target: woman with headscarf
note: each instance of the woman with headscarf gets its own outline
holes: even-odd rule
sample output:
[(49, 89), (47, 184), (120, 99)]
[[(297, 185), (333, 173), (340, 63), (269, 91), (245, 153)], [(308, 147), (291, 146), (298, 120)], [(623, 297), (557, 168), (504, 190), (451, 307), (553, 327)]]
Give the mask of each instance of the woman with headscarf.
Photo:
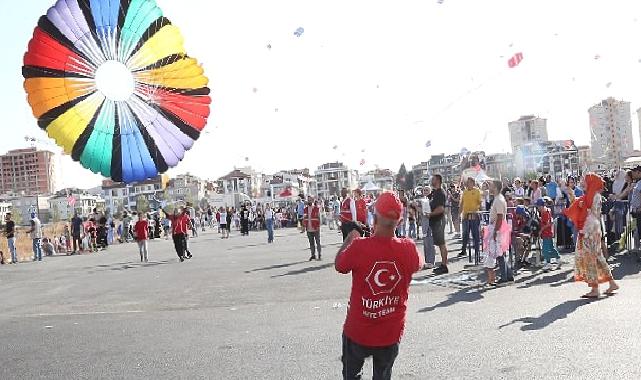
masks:
[(603, 255), (602, 246), (601, 212), (602, 192), (604, 188), (604, 181), (597, 174), (588, 174), (585, 178), (585, 193), (576, 199), (564, 213), (572, 222), (578, 232), (575, 255), (575, 280), (585, 282), (591, 287), (591, 291), (580, 297), (594, 299), (599, 297), (599, 284), (608, 282), (610, 287), (604, 292), (608, 295), (613, 294), (619, 287), (613, 278), (609, 267)]

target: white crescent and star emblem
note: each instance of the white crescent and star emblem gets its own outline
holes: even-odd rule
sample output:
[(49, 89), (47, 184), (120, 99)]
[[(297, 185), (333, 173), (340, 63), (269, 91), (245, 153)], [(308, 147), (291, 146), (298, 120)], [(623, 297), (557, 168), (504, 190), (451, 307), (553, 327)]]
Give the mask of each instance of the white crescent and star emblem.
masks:
[(391, 293), (398, 284), (400, 282), (401, 276), (395, 263), (390, 261), (383, 261), (375, 263), (366, 279), (366, 281), (370, 286), (373, 295), (384, 293)]
[(377, 271), (374, 276), (374, 282), (375, 282), (377, 286), (382, 287), (386, 286), (386, 283), (382, 283), (379, 278), (381, 274), (389, 271), (386, 269), (381, 269)]

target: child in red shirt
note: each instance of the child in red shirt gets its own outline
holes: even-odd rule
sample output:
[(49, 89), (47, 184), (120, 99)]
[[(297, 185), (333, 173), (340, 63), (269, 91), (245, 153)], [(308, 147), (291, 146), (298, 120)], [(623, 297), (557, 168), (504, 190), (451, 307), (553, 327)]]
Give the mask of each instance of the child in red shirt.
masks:
[(538, 199), (535, 203), (538, 209), (540, 215), (541, 223), (542, 255), (543, 254), (545, 262), (543, 269), (544, 272), (548, 272), (553, 268), (558, 270), (561, 266), (561, 262), (559, 253), (555, 246), (553, 241), (554, 233), (554, 224), (552, 218), (552, 214), (549, 208), (546, 207), (545, 199)]
[(140, 255), (141, 258), (141, 262), (148, 262), (148, 250), (149, 224), (145, 214), (140, 212), (139, 218), (134, 227)]

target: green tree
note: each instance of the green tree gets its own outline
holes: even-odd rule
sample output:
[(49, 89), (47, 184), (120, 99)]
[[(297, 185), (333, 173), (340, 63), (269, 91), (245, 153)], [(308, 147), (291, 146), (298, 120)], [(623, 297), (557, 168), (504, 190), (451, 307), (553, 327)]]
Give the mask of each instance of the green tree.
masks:
[(398, 173), (396, 177), (396, 183), (398, 188), (401, 189), (405, 189), (407, 179), (407, 175), (408, 173), (404, 163), (400, 166)]
[(145, 195), (139, 195), (136, 199), (136, 208), (137, 212), (141, 212), (145, 213), (149, 211), (149, 202)]

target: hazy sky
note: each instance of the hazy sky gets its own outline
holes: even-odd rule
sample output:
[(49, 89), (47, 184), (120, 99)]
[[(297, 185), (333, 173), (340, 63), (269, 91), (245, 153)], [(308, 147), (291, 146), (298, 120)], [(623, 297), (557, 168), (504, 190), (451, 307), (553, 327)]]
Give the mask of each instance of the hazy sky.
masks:
[[(638, 147), (638, 122), (634, 111), (641, 106), (641, 14), (641, 2), (629, 0), (447, 0), (440, 4), (435, 0), (374, 1), (370, 0), (274, 1), (157, 0), (166, 16), (184, 32), (188, 54), (203, 62), (213, 93), (213, 110), (206, 132), (171, 175), (188, 171), (204, 177), (217, 178), (237, 166), (248, 164), (262, 171), (308, 167), (312, 169), (327, 161), (342, 160), (362, 171), (378, 166), (397, 170), (401, 162), (411, 165), (427, 159), (430, 154), (458, 152), (464, 147), (494, 152), (509, 151), (507, 122), (527, 113), (547, 118), (550, 139), (575, 139), (578, 144), (589, 144), (588, 107), (608, 96), (630, 101), (633, 114), (633, 133)], [(0, 27), (4, 45), (0, 82), (6, 86), (1, 96), (5, 117), (0, 152), (24, 146), (24, 135), (48, 139), (38, 127), (23, 94), (21, 73), (22, 57), (39, 16), (53, 4), (54, 0), (3, 1), (5, 16)], [(101, 180), (66, 157), (59, 160), (60, 172), (58, 186), (94, 186)], [(508, 57), (522, 51), (525, 60), (515, 69), (507, 68)], [(293, 33), (300, 26), (306, 30), (299, 39)], [(424, 148), (427, 140), (432, 140), (432, 148)]]

